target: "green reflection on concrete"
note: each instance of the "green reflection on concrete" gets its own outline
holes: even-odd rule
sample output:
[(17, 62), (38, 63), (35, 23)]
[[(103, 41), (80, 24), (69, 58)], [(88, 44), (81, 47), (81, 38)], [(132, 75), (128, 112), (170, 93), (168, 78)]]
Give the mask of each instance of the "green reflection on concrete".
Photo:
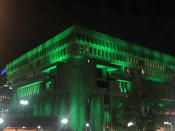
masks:
[(51, 69), (52, 70), (56, 68), (56, 64), (55, 66), (50, 67), (42, 71), (42, 72), (49, 73)]
[(35, 82), (24, 86), (18, 88), (17, 91), (18, 96), (21, 97), (27, 96), (31, 95), (38, 94), (40, 89), (40, 83), (43, 81), (37, 81), (39, 82)]
[(109, 127), (110, 121), (110, 111), (109, 110), (105, 110), (104, 112), (104, 116), (105, 126), (104, 124), (105, 128), (108, 124)]
[(46, 82), (46, 88), (47, 90), (51, 90), (50, 86), (51, 82)]
[(102, 131), (103, 120), (102, 109), (102, 100), (100, 95), (96, 94), (96, 96), (92, 96), (90, 102), (91, 100), (90, 105), (90, 123), (92, 130), (97, 131)]

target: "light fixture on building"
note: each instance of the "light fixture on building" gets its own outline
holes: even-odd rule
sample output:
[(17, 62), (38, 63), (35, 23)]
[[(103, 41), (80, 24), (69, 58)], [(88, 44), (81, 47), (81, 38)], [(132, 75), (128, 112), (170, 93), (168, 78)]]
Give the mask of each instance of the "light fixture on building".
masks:
[(68, 123), (68, 119), (64, 118), (61, 120), (62, 125), (63, 124), (67, 124)]
[(171, 125), (171, 123), (167, 121), (165, 121), (164, 124), (167, 125)]
[(134, 123), (133, 122), (129, 122), (128, 125), (128, 127), (130, 127), (134, 125)]
[(23, 105), (27, 105), (28, 104), (28, 100), (20, 100), (20, 104)]
[(0, 124), (4, 123), (4, 119), (0, 117)]
[(89, 127), (89, 123), (86, 123), (86, 127)]

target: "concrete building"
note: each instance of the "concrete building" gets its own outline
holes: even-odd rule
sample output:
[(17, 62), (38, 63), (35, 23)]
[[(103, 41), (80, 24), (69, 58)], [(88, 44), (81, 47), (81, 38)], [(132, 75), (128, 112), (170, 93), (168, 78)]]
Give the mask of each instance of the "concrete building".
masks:
[[(74, 131), (90, 130), (89, 128), (93, 131), (111, 130), (113, 128), (107, 125), (110, 123), (111, 112), (115, 104), (116, 96), (126, 94), (132, 88), (133, 75), (141, 77), (145, 80), (149, 80), (159, 84), (157, 86), (165, 86), (164, 83), (169, 83), (169, 86), (166, 86), (166, 91), (162, 97), (165, 100), (169, 100), (173, 99), (173, 82), (175, 78), (175, 57), (163, 53), (130, 43), (120, 39), (79, 26), (74, 25), (30, 51), (6, 65), (8, 80), (15, 85), (14, 86), (15, 91), (11, 105), (11, 113), (15, 116), (51, 117), (58, 117), (58, 129), (71, 129)], [(18, 102), (22, 99), (27, 99), (30, 103), (23, 109)], [(68, 125), (63, 125), (60, 121), (65, 118), (68, 120)], [(89, 123), (89, 127), (86, 127), (86, 123)], [(25, 108), (28, 111), (24, 111)]]
[(12, 94), (13, 88), (12, 89), (12, 84), (8, 82), (6, 73), (6, 69), (4, 69), (1, 71), (0, 80), (0, 116), (3, 116), (8, 113), (8, 108), (10, 104), (10, 99)]

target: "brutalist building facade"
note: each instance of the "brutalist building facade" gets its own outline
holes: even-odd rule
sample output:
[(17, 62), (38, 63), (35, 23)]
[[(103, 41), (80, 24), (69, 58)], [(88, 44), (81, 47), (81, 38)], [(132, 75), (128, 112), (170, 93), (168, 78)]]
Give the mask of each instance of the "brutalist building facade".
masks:
[[(130, 43), (120, 39), (79, 26), (74, 25), (30, 51), (6, 65), (8, 79), (14, 86), (15, 92), (13, 95), (13, 99), (11, 103), (11, 113), (15, 116), (52, 117), (57, 117), (58, 129), (66, 129), (75, 131), (90, 130), (95, 131), (112, 130), (111, 124), (111, 113), (116, 101), (118, 95), (124, 95), (131, 90), (133, 73), (138, 74), (145, 80), (149, 80), (158, 83), (169, 82), (171, 83), (174, 79), (175, 65), (175, 57), (163, 53)], [(30, 103), (23, 109), (18, 102), (22, 99), (27, 99)], [(165, 99), (173, 99), (173, 94), (163, 96)], [(64, 119), (68, 119), (68, 123), (66, 125), (60, 122)], [(167, 87), (170, 93), (173, 88), (172, 88)], [(85, 126), (89, 122), (89, 127)]]

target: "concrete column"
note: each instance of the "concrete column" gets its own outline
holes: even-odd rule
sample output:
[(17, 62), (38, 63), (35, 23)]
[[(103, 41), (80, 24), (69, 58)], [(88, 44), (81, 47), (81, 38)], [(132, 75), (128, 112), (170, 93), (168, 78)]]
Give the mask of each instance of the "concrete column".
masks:
[(68, 61), (69, 62), (64, 63), (60, 63), (58, 64), (57, 75), (57, 91), (68, 92), (69, 92), (70, 96), (68, 99), (69, 99), (70, 105), (70, 114), (67, 114), (68, 120), (69, 120), (70, 128), (74, 131), (82, 131), (85, 129), (86, 117), (86, 104), (88, 91), (93, 89), (96, 85), (96, 77), (95, 72), (96, 74), (95, 68), (96, 68), (94, 64), (89, 61), (88, 60), (88, 59), (83, 58), (75, 59), (73, 58)]

